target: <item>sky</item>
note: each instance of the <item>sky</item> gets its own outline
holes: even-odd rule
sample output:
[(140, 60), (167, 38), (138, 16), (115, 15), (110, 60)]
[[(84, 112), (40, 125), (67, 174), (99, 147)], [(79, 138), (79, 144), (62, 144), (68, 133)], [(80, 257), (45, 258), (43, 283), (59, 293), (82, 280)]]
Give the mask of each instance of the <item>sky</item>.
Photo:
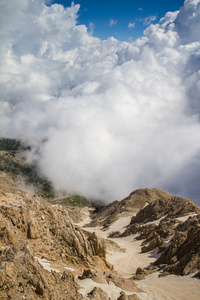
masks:
[[(44, 0), (1, 0), (0, 5), (0, 38), (1, 42), (0, 55), (0, 137), (23, 139), (31, 146), (31, 150), (25, 153), (26, 160), (37, 164), (40, 173), (51, 181), (56, 191), (80, 194), (91, 199), (102, 200), (106, 203), (122, 199), (138, 188), (160, 188), (174, 195), (190, 198), (200, 204), (200, 52), (200, 0), (186, 0), (178, 9), (172, 1), (170, 7), (165, 7), (162, 14), (160, 4), (154, 1), (149, 7), (140, 1), (135, 10), (137, 15), (129, 15), (131, 9), (125, 10), (125, 2), (121, 3), (121, 8), (110, 3), (100, 8), (84, 4), (70, 3), (65, 7), (59, 4), (51, 4)], [(140, 36), (130, 39), (126, 32), (128, 24), (135, 21), (142, 11), (144, 17), (157, 15), (156, 19), (146, 26)], [(118, 21), (112, 26), (104, 25), (108, 29), (113, 30), (108, 36), (103, 36), (105, 29), (97, 23), (108, 24), (110, 19)], [(115, 26), (123, 38), (118, 38), (113, 34)], [(135, 29), (130, 27), (130, 34), (143, 22), (136, 22)], [(93, 22), (96, 27), (92, 31), (87, 22)], [(125, 20), (122, 27), (119, 17)], [(98, 16), (104, 19), (98, 22)], [(94, 13), (88, 13), (92, 8)], [(103, 10), (104, 16), (99, 14)]]
[[(93, 34), (93, 36), (98, 37), (102, 39), (106, 39), (111, 36), (122, 41), (130, 41), (135, 40), (141, 36), (146, 28), (152, 23), (156, 23), (160, 18), (164, 17), (165, 13), (169, 11), (177, 11), (183, 4), (185, 0), (162, 0), (164, 1), (156, 0), (152, 1), (144, 0), (126, 0), (122, 1), (104, 0), (100, 1), (86, 0), (74, 1), (75, 4), (80, 4), (78, 23), (86, 25)], [(70, 6), (71, 2), (70, 0), (60, 0), (58, 1), (51, 1), (51, 3), (58, 3), (64, 5), (65, 7)]]

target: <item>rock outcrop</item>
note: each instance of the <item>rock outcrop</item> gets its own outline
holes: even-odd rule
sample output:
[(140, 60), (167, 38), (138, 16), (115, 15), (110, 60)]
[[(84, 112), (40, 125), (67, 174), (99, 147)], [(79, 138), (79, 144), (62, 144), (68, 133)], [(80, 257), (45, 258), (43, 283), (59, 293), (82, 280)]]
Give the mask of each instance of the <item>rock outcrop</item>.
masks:
[(163, 218), (166, 220), (170, 220), (175, 218), (184, 216), (190, 213), (196, 213), (200, 214), (200, 209), (197, 204), (196, 204), (192, 201), (188, 199), (179, 197), (174, 197), (170, 195), (170, 197), (168, 197), (162, 198), (150, 203), (147, 205), (137, 213), (137, 215), (132, 218), (131, 223), (132, 224), (137, 224), (146, 223), (157, 220), (161, 218)]
[(169, 274), (186, 275), (197, 272), (198, 273), (200, 269), (200, 215), (194, 217), (190, 217), (188, 220), (181, 224), (176, 227), (174, 236), (170, 243), (167, 247), (161, 248), (161, 254), (159, 258), (155, 261), (154, 265), (165, 265), (162, 272), (168, 272)]
[(78, 300), (83, 298), (78, 291), (78, 285), (77, 285), (73, 274), (67, 270), (61, 273), (51, 272), (45, 270), (35, 258), (29, 248), (28, 244), (23, 241), (19, 241), (13, 245), (5, 248), (1, 251), (0, 262), (0, 299), (17, 299), (15, 300), (28, 299), (32, 300), (41, 298), (46, 300), (53, 299), (70, 299), (68, 300), (76, 299)]
[[(22, 299), (28, 295), (28, 299), (36, 299), (41, 296), (45, 299), (78, 299), (81, 297), (78, 292), (76, 283), (71, 272), (57, 273), (48, 272), (54, 269), (50, 267), (49, 271), (45, 270), (38, 262), (43, 260), (48, 261), (50, 265), (54, 262), (61, 266), (71, 267), (75, 266), (81, 270), (86, 267), (90, 267), (106, 271), (113, 267), (105, 261), (105, 243), (103, 239), (97, 237), (95, 233), (90, 233), (83, 230), (78, 226), (75, 225), (69, 216), (67, 211), (58, 206), (52, 206), (43, 199), (37, 196), (32, 196), (24, 192), (17, 189), (16, 183), (5, 174), (1, 174), (0, 179), (3, 178), (3, 182), (8, 182), (5, 186), (1, 184), (0, 199), (0, 263), (1, 268), (0, 277), (0, 297), (2, 300), (5, 295), (10, 295), (16, 299)], [(71, 294), (67, 295), (67, 283), (70, 287), (69, 290)], [(66, 269), (62, 267), (60, 271)]]
[[(142, 240), (141, 249), (142, 253), (151, 251), (156, 249), (161, 256), (153, 263), (163, 270), (163, 275), (172, 274), (185, 275), (197, 272), (200, 268), (200, 208), (191, 200), (179, 197), (168, 196), (167, 198), (160, 199), (150, 203), (140, 210), (136, 215), (132, 217), (130, 224), (126, 230), (121, 234), (118, 232), (114, 232), (109, 236), (116, 237), (122, 237), (134, 234), (137, 240)], [(145, 270), (140, 274), (136, 274), (133, 279), (140, 279), (149, 273)]]
[(116, 299), (119, 300), (140, 300), (140, 298), (135, 294), (131, 295), (127, 295), (126, 293), (122, 291), (120, 294), (120, 296)]
[[(135, 280), (142, 280), (151, 273), (160, 271), (160, 277), (172, 274), (182, 275), (195, 274), (196, 279), (200, 277), (200, 208), (195, 203), (188, 199), (173, 196), (159, 189), (151, 189), (137, 190), (121, 201), (116, 201), (100, 209), (92, 215), (91, 226), (100, 225), (103, 230), (108, 228), (113, 222), (121, 218), (116, 224), (118, 231), (114, 232), (102, 232), (103, 238), (109, 233), (110, 240), (98, 237), (99, 231), (93, 232), (82, 228), (74, 223), (67, 210), (60, 205), (64, 201), (72, 202), (67, 197), (55, 198), (49, 202), (42, 198), (40, 193), (27, 193), (18, 188), (19, 184), (26, 189), (30, 189), (23, 180), (19, 180), (19, 176), (24, 175), (24, 171), (29, 174), (26, 179), (39, 183), (43, 195), (51, 195), (52, 191), (47, 180), (37, 176), (36, 168), (25, 164), (17, 155), (16, 150), (20, 145), (11, 142), (13, 148), (11, 152), (6, 151), (10, 146), (9, 142), (4, 141), (3, 146), (7, 148), (2, 150), (0, 156), (0, 299), (11, 299), (16, 300), (20, 299), (81, 300), (91, 299), (100, 300), (109, 300), (113, 288), (115, 295), (111, 299), (124, 300), (139, 299), (136, 293), (144, 292), (136, 285)], [(126, 243), (116, 243), (113, 238), (121, 238), (134, 234), (134, 239), (141, 240), (141, 253), (148, 252), (152, 258), (158, 253), (157, 259), (148, 266), (138, 267), (134, 275), (130, 271), (130, 278), (125, 277), (114, 270), (112, 265), (106, 261), (106, 250), (109, 258), (117, 252), (124, 259), (131, 257)], [(74, 220), (78, 220), (80, 211), (70, 210)], [(85, 203), (81, 197), (77, 196), (73, 201)], [(87, 282), (90, 282), (92, 287), (88, 290)], [(131, 219), (129, 226), (122, 227)], [(134, 263), (134, 259), (130, 259), (130, 263)], [(110, 291), (105, 288), (112, 286)], [(123, 228), (127, 229), (122, 232)]]
[(97, 287), (96, 287), (88, 294), (88, 298), (91, 300), (109, 300), (108, 296), (101, 288)]
[(168, 193), (163, 191), (163, 190), (155, 188), (154, 189), (150, 189), (146, 188), (148, 189), (139, 189), (132, 192), (129, 196), (124, 199), (120, 201), (115, 201), (106, 206), (105, 206), (101, 208), (95, 213), (90, 217), (92, 217), (92, 221), (89, 226), (98, 226), (96, 225), (102, 226), (105, 228), (109, 227), (119, 216), (121, 214), (125, 212), (137, 212), (141, 209), (147, 204), (163, 198), (165, 199), (170, 197), (171, 195)]

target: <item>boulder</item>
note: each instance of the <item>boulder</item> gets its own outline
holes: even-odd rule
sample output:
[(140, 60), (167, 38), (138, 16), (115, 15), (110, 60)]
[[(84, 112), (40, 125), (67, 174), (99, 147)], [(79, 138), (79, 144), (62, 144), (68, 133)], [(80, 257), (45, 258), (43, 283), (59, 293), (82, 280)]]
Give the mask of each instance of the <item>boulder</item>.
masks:
[(88, 298), (91, 300), (109, 300), (108, 296), (101, 288), (97, 287), (96, 287), (88, 294)]

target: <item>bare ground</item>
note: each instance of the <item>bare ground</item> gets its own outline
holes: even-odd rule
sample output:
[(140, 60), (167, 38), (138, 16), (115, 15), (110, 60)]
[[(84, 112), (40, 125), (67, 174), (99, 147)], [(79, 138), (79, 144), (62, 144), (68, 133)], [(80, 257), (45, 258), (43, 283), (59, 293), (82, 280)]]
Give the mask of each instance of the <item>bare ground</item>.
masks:
[[(189, 298), (195, 300), (200, 299), (200, 280), (191, 277), (191, 275), (187, 276), (176, 276), (172, 275), (164, 277), (159, 277), (159, 272), (148, 275), (145, 279), (136, 282), (137, 286), (145, 292), (135, 292), (141, 300), (160, 300), (164, 299), (177, 300), (188, 300)], [(134, 240), (134, 236), (130, 236), (128, 237), (110, 239), (119, 245), (120, 248), (114, 247), (113, 249), (109, 246), (106, 257), (107, 261), (114, 265), (114, 268), (120, 276), (127, 278), (133, 275), (138, 267), (142, 268), (146, 267), (157, 258), (157, 253), (156, 251), (148, 253), (140, 253), (141, 241)], [(108, 238), (109, 233), (113, 231), (122, 231), (129, 223), (132, 215), (128, 214), (124, 214), (106, 230), (102, 231), (100, 227), (83, 227), (90, 222), (89, 209), (83, 208), (82, 215), (83, 221), (79, 225), (91, 232), (95, 231), (96, 234), (104, 238)], [(84, 296), (95, 286), (99, 286), (107, 293), (111, 300), (115, 300), (119, 296), (121, 289), (112, 284), (98, 284), (90, 279), (86, 279), (78, 282), (81, 287), (80, 291)], [(129, 295), (132, 293), (125, 292)], [(120, 249), (126, 249), (123, 251)]]

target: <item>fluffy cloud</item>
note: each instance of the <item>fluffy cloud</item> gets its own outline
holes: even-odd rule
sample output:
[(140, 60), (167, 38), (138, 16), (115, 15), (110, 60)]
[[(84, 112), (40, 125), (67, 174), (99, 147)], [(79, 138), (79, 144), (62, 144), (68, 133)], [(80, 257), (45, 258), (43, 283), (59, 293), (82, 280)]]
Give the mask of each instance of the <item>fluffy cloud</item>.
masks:
[(144, 25), (149, 25), (157, 19), (158, 18), (154, 15), (150, 15), (152, 16), (149, 16), (141, 20), (142, 21)]
[(36, 159), (41, 172), (51, 180), (57, 190), (80, 193), (88, 197), (110, 201), (123, 198), (136, 188), (159, 187), (177, 195), (189, 197), (196, 201), (200, 198), (199, 174), (200, 156), (200, 103), (200, 39), (198, 33), (200, 0), (187, 0), (179, 12), (168, 12), (159, 23), (148, 27), (143, 36), (134, 43), (121, 42), (112, 38), (104, 41), (93, 37), (83, 25), (77, 25), (77, 14), (80, 6), (73, 4), (67, 8), (57, 4), (47, 7), (43, 1), (17, 0), (3, 0), (0, 5), (1, 19), (1, 39), (4, 45), (1, 49), (0, 106), (0, 121), (1, 135), (25, 139), (32, 145), (32, 152), (27, 154), (27, 160)]
[(117, 20), (110, 19), (109, 22), (109, 26), (111, 26), (111, 27), (117, 24)]
[(135, 23), (133, 22), (129, 22), (128, 27), (129, 28), (134, 28), (135, 27)]

